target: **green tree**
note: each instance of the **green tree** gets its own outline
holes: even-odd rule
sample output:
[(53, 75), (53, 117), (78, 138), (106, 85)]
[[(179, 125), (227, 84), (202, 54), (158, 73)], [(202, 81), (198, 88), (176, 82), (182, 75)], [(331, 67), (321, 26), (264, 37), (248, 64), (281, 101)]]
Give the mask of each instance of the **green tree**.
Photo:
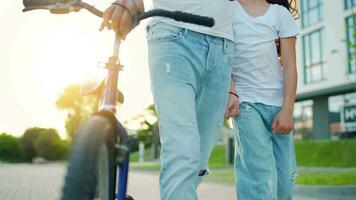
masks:
[(57, 131), (54, 129), (43, 129), (36, 140), (34, 141), (33, 145), (37, 153), (37, 155), (45, 159), (50, 160), (61, 160), (65, 158), (68, 152), (68, 146), (65, 141), (62, 141), (59, 136)]
[(15, 137), (5, 133), (2, 133), (0, 136), (0, 161), (13, 162), (20, 162), (24, 160), (24, 154), (23, 150), (21, 146), (21, 143), (19, 139)]
[(38, 156), (33, 144), (34, 144), (34, 142), (38, 137), (43, 129), (44, 128), (34, 127), (33, 128), (29, 128), (26, 130), (21, 138), (21, 142), (24, 150), (25, 158), (27, 162), (31, 162), (33, 158)]
[(137, 116), (130, 121), (136, 121), (136, 123), (140, 124), (140, 127), (137, 133), (137, 139), (139, 142), (143, 142), (147, 145), (150, 146), (152, 142), (153, 138), (156, 133), (158, 134), (158, 127), (157, 116), (154, 105), (149, 105), (146, 109), (144, 113)]
[(69, 142), (62, 140), (59, 136), (57, 130), (49, 128), (50, 129), (37, 127), (28, 128), (23, 135), (21, 139), (22, 146), (24, 150), (25, 160), (30, 163), (35, 157), (40, 157), (44, 158), (48, 160), (61, 160), (66, 158), (68, 154)]
[(81, 84), (73, 84), (64, 89), (64, 90), (57, 100), (56, 105), (59, 110), (65, 110), (68, 114), (66, 120), (65, 126), (68, 138), (73, 140), (76, 131), (79, 127), (82, 122), (86, 119), (96, 110), (97, 110), (98, 104), (94, 96), (81, 96), (80, 93)]
[(137, 132), (136, 139), (136, 143), (133, 145), (132, 150), (134, 151), (138, 150), (138, 144), (137, 142), (144, 142), (146, 147), (152, 147), (151, 150), (152, 159), (157, 159), (159, 155), (159, 148), (160, 144), (159, 135), (159, 130), (158, 126), (157, 115), (154, 105), (149, 105), (151, 106), (148, 106), (143, 114), (138, 115), (130, 121), (130, 123), (135, 122), (133, 123), (141, 125)]

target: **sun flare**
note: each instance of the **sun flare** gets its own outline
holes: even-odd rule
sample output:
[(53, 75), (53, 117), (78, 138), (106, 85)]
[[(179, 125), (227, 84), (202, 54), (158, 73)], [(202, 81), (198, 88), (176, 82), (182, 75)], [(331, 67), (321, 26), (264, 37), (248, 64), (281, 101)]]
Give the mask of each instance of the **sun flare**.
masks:
[[(17, 27), (9, 27), (14, 30), (5, 32), (0, 39), (2, 46), (0, 52), (5, 58), (0, 68), (1, 76), (1, 88), (9, 94), (6, 98), (2, 98), (2, 105), (7, 105), (2, 108), (2, 113), (12, 113), (13, 118), (5, 115), (0, 117), (2, 131), (9, 131), (16, 135), (22, 134), (25, 129), (32, 126), (51, 127), (58, 129), (62, 136), (65, 136), (64, 124), (66, 113), (58, 111), (55, 106), (55, 102), (59, 95), (68, 84), (79, 83), (91, 79), (101, 79), (106, 74), (105, 70), (97, 67), (99, 62), (106, 62), (111, 53), (114, 39), (114, 33), (107, 31), (99, 32), (98, 30), (101, 20), (85, 11), (66, 15), (52, 15), (44, 10), (22, 13), (18, 2), (10, 5), (9, 9), (1, 8), (1, 15), (13, 18)], [(124, 121), (143, 111), (152, 101), (150, 90), (147, 65), (147, 50), (143, 24), (128, 37), (120, 50), (122, 63), (127, 66), (124, 71), (120, 73), (119, 87), (125, 94), (126, 101), (118, 113), (119, 118)], [(13, 12), (14, 8), (18, 12)], [(103, 9), (106, 5), (102, 5)]]

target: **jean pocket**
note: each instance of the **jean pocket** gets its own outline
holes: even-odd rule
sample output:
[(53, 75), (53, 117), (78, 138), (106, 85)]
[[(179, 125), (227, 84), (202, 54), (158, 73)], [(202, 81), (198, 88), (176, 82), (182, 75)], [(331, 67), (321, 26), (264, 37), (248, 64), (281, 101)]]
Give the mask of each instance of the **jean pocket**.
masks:
[(186, 30), (187, 29), (182, 28), (172, 25), (166, 24), (162, 22), (158, 22), (158, 23), (151, 25), (146, 28), (147, 32), (147, 41), (150, 43), (156, 43), (173, 41), (178, 40), (184, 37)]

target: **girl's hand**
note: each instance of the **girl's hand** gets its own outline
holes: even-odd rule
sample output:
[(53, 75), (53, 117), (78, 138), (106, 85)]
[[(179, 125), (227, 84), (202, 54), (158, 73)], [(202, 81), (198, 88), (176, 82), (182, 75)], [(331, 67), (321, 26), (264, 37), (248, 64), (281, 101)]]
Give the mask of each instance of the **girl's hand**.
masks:
[(278, 114), (274, 120), (273, 124), (272, 125), (272, 132), (276, 134), (288, 134), (292, 131), (293, 127), (293, 112), (291, 111), (286, 110), (282, 108), (282, 109)]
[(240, 114), (239, 111), (239, 107), (240, 101), (239, 103), (239, 98), (232, 94), (229, 94), (227, 107), (226, 108), (225, 115), (225, 119), (227, 119), (231, 117), (238, 116)]

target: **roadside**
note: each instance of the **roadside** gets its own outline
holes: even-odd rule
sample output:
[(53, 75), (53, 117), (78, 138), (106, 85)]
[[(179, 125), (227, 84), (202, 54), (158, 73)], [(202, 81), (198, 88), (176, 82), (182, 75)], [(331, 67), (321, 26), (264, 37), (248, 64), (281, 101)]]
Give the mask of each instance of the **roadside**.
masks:
[[(46, 164), (0, 164), (0, 200), (20, 200), (24, 199), (33, 200), (55, 200), (59, 199), (66, 167), (65, 163), (50, 163)], [(133, 163), (130, 173), (129, 180), (129, 193), (135, 197), (135, 200), (159, 200), (158, 166), (157, 163), (149, 163), (141, 164)], [(351, 200), (356, 199), (355, 186), (302, 186), (298, 185), (295, 190), (294, 200)], [(214, 177), (222, 177), (223, 182), (234, 176), (226, 172), (232, 168), (218, 168), (213, 170), (210, 177), (200, 185), (198, 192), (200, 200), (214, 200), (218, 199), (231, 200), (235, 199), (235, 189), (233, 184), (217, 181)], [(220, 173), (226, 173), (223, 177)]]
[[(356, 168), (347, 168), (325, 167), (298, 167), (298, 176), (295, 182), (299, 185), (356, 185)], [(228, 165), (221, 167), (211, 167), (211, 174), (208, 176), (207, 181), (216, 182), (226, 184), (234, 184), (235, 180), (233, 167)], [(131, 165), (132, 169), (137, 171), (154, 172), (158, 172), (160, 167), (159, 163), (155, 162), (147, 162), (143, 163), (132, 163)]]
[[(297, 184), (294, 192), (296, 200), (352, 200), (356, 199), (356, 168), (315, 167), (299, 167), (299, 174), (297, 178)], [(233, 167), (229, 166), (227, 167), (220, 167), (212, 168), (210, 175), (206, 178), (206, 182), (234, 187), (235, 181)], [(146, 163), (132, 163), (131, 168), (133, 171), (142, 172), (153, 174), (158, 174), (160, 165), (154, 162)]]
[[(0, 200), (58, 200), (60, 197), (63, 180), (65, 175), (66, 165), (61, 163), (49, 163), (47, 164), (0, 164)], [(156, 200), (160, 199), (159, 194), (159, 178), (157, 173), (138, 172), (134, 170), (130, 172), (129, 177), (128, 193), (133, 196), (137, 200)], [(218, 199), (231, 200), (235, 199), (235, 191), (233, 187), (214, 183), (202, 183), (198, 191), (199, 199), (206, 200), (214, 200)]]

